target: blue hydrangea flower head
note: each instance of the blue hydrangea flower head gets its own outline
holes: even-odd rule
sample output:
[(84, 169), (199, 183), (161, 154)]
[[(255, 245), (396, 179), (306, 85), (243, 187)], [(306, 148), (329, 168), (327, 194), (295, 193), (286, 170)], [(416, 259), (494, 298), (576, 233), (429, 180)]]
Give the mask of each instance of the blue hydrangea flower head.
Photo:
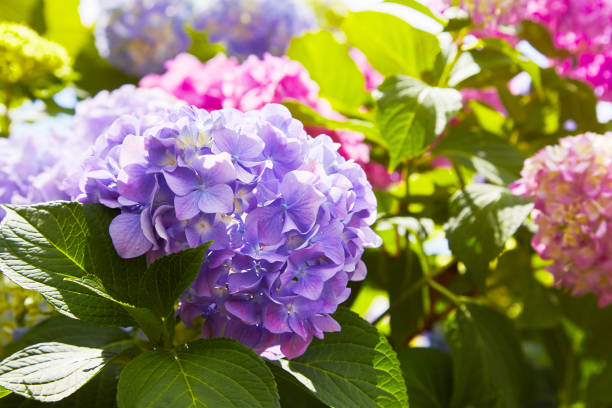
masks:
[(208, 112), (193, 107), (153, 112), (146, 115), (125, 115), (118, 118), (98, 138), (90, 155), (83, 162), (78, 191), (72, 198), (82, 202), (97, 202), (122, 211), (110, 224), (110, 234), (119, 256), (134, 257), (146, 254), (150, 262), (164, 255), (213, 240), (198, 277), (179, 302), (179, 315), (190, 326), (196, 317), (203, 317), (202, 337), (232, 337), (262, 354), (293, 358), (303, 353), (313, 337), (323, 338), (324, 333), (341, 329), (330, 315), (349, 296), (348, 281), (364, 279), (366, 266), (360, 259), (365, 248), (381, 245), (381, 239), (369, 228), (376, 218), (376, 198), (361, 166), (338, 155), (338, 147), (328, 136), (310, 137), (284, 106), (271, 104), (260, 110), (245, 113), (231, 109)]
[(308, 30), (316, 27), (316, 18), (311, 7), (297, 0), (212, 0), (203, 3), (201, 8), (194, 11), (194, 27), (207, 31), (210, 41), (224, 43), (229, 53), (235, 55), (245, 57), (251, 54), (261, 57), (267, 52), (276, 55), (283, 55), (288, 47), (290, 40)]
[(101, 17), (96, 24), (94, 33), (96, 46), (100, 54), (107, 59), (115, 66), (128, 74), (135, 76), (141, 76), (151, 73), (162, 73), (164, 62), (189, 49), (191, 41), (185, 27), (190, 11), (189, 2), (177, 0), (107, 0), (102, 5)]

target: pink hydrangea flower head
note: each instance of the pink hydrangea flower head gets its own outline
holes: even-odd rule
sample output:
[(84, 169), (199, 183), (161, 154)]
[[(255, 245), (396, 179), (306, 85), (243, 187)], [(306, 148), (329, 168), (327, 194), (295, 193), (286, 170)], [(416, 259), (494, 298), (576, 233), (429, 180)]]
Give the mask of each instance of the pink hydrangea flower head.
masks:
[[(328, 101), (319, 97), (319, 85), (310, 78), (307, 70), (298, 62), (290, 59), (286, 56), (279, 57), (267, 54), (262, 58), (252, 55), (241, 63), (234, 59), (221, 54), (205, 63), (200, 62), (197, 58), (188, 54), (182, 54), (166, 63), (167, 72), (160, 75), (149, 75), (140, 80), (140, 86), (147, 88), (158, 87), (180, 99), (196, 106), (210, 111), (225, 108), (233, 108), (244, 112), (260, 109), (267, 104), (293, 100), (297, 101), (312, 108), (322, 115), (332, 119), (341, 120), (344, 118), (332, 109)], [(368, 145), (364, 143), (364, 136), (359, 133), (343, 131), (333, 131), (319, 127), (306, 127), (307, 132), (314, 137), (324, 132), (341, 145), (339, 152), (345, 158), (352, 159), (375, 174), (370, 180), (375, 188), (384, 189), (399, 178), (396, 174), (390, 175), (385, 168), (376, 163), (370, 163)], [(372, 79), (372, 86), (377, 85), (379, 79)]]
[(601, 135), (588, 133), (561, 139), (558, 145), (548, 146), (526, 161), (519, 180), (509, 186), (514, 194), (533, 198), (535, 206), (532, 215), (539, 229), (532, 241), (532, 246), (543, 259), (552, 260), (553, 264), (547, 269), (554, 275), (556, 284), (571, 289), (574, 295), (593, 293), (598, 296), (600, 307), (612, 303), (612, 133)]
[(357, 65), (360, 70), (363, 74), (365, 78), (366, 86), (366, 91), (371, 91), (377, 88), (384, 80), (384, 76), (374, 69), (365, 56), (361, 51), (355, 48), (350, 48), (350, 55)]
[(492, 88), (486, 89), (461, 89), (462, 100), (464, 104), (471, 100), (483, 102), (489, 105), (499, 112), (505, 112), (505, 109), (500, 99), (496, 89)]

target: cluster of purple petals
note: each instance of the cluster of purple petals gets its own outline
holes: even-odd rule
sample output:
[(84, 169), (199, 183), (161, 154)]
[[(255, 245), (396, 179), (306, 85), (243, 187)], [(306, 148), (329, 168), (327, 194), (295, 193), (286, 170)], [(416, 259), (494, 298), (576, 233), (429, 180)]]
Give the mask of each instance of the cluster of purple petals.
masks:
[(191, 40), (186, 30), (185, 25), (191, 13), (190, 2), (178, 0), (106, 0), (101, 3), (102, 8), (101, 15), (96, 24), (94, 33), (96, 46), (100, 54), (109, 60), (112, 64), (126, 73), (135, 76), (140, 76), (150, 73), (163, 71), (164, 62), (189, 49)]
[(121, 257), (134, 257), (146, 254), (150, 262), (163, 255), (213, 241), (198, 277), (179, 304), (179, 314), (187, 325), (200, 316), (205, 319), (202, 330), (203, 337), (232, 337), (260, 353), (291, 358), (302, 354), (314, 336), (320, 338), (327, 332), (340, 330), (339, 326), (330, 315), (349, 296), (348, 281), (364, 279), (366, 270), (361, 258), (364, 248), (381, 245), (380, 238), (369, 228), (376, 218), (376, 199), (360, 165), (339, 156), (338, 145), (325, 135), (312, 139), (283, 106), (273, 104), (245, 113), (230, 108), (209, 112), (193, 107), (146, 114), (121, 116), (96, 141), (91, 154), (83, 162), (78, 194), (74, 198), (81, 202), (96, 202), (122, 211), (110, 224), (110, 234)]
[(312, 9), (298, 0), (212, 0), (202, 3), (203, 7), (196, 11), (193, 24), (196, 29), (206, 30), (212, 42), (223, 42), (229, 54), (244, 57), (252, 54), (261, 57), (267, 52), (276, 55), (284, 54), (292, 38), (316, 27), (316, 18)]

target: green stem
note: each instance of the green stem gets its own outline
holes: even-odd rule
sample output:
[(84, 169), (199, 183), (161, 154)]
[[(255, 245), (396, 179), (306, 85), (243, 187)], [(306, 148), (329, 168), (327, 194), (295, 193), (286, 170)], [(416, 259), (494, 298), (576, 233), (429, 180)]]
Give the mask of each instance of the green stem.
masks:
[(461, 298), (461, 297), (452, 292), (442, 285), (436, 281), (432, 279), (428, 279), (428, 283), (430, 287), (449, 299), (449, 300), (458, 305), (462, 303)]

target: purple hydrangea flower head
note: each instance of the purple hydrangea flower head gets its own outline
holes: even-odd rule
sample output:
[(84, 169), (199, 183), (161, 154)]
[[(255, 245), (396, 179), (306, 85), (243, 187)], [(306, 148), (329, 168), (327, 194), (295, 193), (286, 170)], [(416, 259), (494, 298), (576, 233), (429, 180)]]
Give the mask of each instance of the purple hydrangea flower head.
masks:
[(245, 57), (252, 54), (262, 57), (266, 52), (276, 55), (284, 54), (292, 38), (316, 26), (316, 18), (312, 9), (298, 0), (213, 0), (205, 2), (201, 9), (195, 11), (194, 26), (198, 29), (203, 29), (208, 32), (210, 40), (214, 42), (223, 42), (230, 54)]
[(106, 0), (102, 5), (101, 16), (96, 23), (94, 34), (96, 46), (101, 56), (105, 57), (115, 66), (130, 75), (137, 76), (163, 71), (164, 62), (189, 49), (191, 41), (185, 27), (186, 21), (190, 13), (189, 2), (177, 0)]
[(369, 228), (376, 218), (376, 200), (362, 167), (338, 154), (338, 146), (326, 134), (312, 139), (284, 106), (271, 104), (255, 111), (243, 112), (228, 108), (209, 113), (202, 109), (185, 107), (142, 115), (125, 115), (116, 120), (96, 141), (93, 150), (83, 163), (78, 193), (73, 197), (82, 202), (97, 202), (122, 211), (110, 225), (110, 234), (118, 253), (124, 257), (147, 256), (150, 262), (164, 255), (213, 240), (198, 277), (179, 302), (179, 315), (190, 326), (194, 317), (204, 317), (203, 337), (224, 336), (234, 338), (260, 353), (295, 357), (302, 354), (314, 336), (321, 338), (325, 332), (340, 330), (330, 314), (349, 296), (348, 281), (364, 279), (366, 267), (360, 259), (365, 248), (379, 246), (382, 240)]

